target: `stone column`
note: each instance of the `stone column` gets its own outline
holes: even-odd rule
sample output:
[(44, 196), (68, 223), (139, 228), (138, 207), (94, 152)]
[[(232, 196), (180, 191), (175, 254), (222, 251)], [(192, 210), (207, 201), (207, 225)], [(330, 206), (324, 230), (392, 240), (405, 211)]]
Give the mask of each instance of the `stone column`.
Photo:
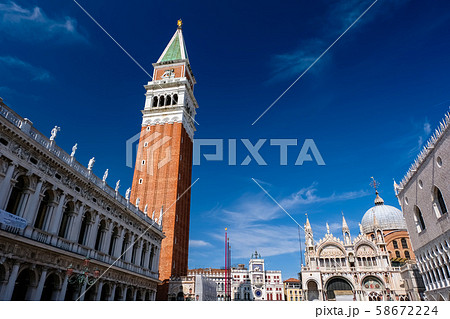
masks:
[(69, 237), (69, 240), (76, 242), (78, 241), (78, 236), (81, 225), (82, 218), (84, 213), (84, 205), (82, 205), (79, 209), (78, 214), (74, 219), (72, 223), (71, 224), (71, 229)]
[(108, 254), (109, 247), (112, 239), (111, 237), (112, 235), (113, 226), (114, 226), (112, 222), (110, 221), (106, 232), (104, 234), (104, 239), (102, 245), (102, 247), (99, 247), (99, 250), (106, 254)]
[(40, 193), (42, 188), (43, 182), (42, 180), (39, 180), (35, 189), (34, 193), (30, 199), (27, 206), (25, 210), (24, 217), (28, 222), (29, 225), (31, 225), (37, 212), (40, 200)]
[(0, 184), (0, 208), (5, 209), (6, 207), (7, 200), (10, 193), (12, 175), (13, 175), (15, 167), (17, 167), (17, 164), (13, 163), (11, 163), (8, 168), (4, 178)]
[(99, 225), (100, 215), (101, 214), (96, 214), (94, 222), (90, 224), (87, 237), (86, 244), (89, 248), (94, 248)]
[(2, 300), (9, 301), (10, 301), (15, 287), (15, 283), (17, 279), (18, 273), (20, 266), (21, 265), (17, 263), (13, 265), (11, 273), (9, 277), (7, 286), (6, 287), (4, 296), (3, 296)]
[(153, 259), (153, 263), (151, 271), (158, 272), (160, 256), (160, 250), (156, 245), (155, 248), (155, 253)]
[(43, 268), (38, 285), (34, 295), (33, 300), (40, 301), (41, 299), (42, 293), (46, 279), (47, 275), (47, 269), (45, 268)]
[(104, 282), (99, 280), (98, 283), (96, 298), (96, 301), (100, 301)]
[(132, 255), (133, 245), (136, 235), (131, 234), (129, 238), (130, 238), (129, 245), (128, 243), (127, 249), (125, 253), (125, 261), (129, 263), (131, 263), (131, 259)]
[(131, 289), (127, 286), (125, 286), (125, 287), (122, 291), (122, 296), (121, 301), (126, 301), (126, 297), (127, 295), (128, 289)]
[(84, 301), (87, 284), (87, 281), (84, 281), (83, 285), (80, 291), (80, 294), (78, 298), (79, 301)]
[(142, 253), (143, 247), (144, 249), (143, 240), (141, 239), (135, 244), (138, 244), (137, 255), (136, 253), (135, 261), (135, 265), (140, 266), (141, 259)]
[(60, 224), (63, 213), (63, 208), (66, 195), (67, 194), (62, 193), (60, 200), (56, 209), (51, 217), (51, 221), (48, 229), (51, 234), (57, 235), (58, 233), (58, 227)]
[(121, 251), (123, 243), (124, 231), (122, 227), (120, 230), (119, 228), (119, 234), (116, 240), (116, 244), (114, 248), (114, 250), (113, 257), (118, 258), (120, 257), (121, 253)]
[(112, 285), (111, 293), (109, 299), (109, 301), (114, 301), (115, 293), (117, 285), (115, 284)]
[(60, 292), (58, 296), (57, 300), (62, 301), (64, 301), (67, 289), (68, 283), (68, 278), (67, 273), (64, 278)]
[(137, 293), (138, 289), (136, 288), (134, 289), (133, 298), (132, 296), (133, 301), (136, 301)]

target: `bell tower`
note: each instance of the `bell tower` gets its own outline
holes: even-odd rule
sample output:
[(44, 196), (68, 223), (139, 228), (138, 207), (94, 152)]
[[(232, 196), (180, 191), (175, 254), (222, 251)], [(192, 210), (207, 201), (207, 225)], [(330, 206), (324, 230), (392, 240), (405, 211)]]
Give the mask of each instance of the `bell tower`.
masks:
[(159, 278), (166, 286), (171, 276), (187, 276), (190, 214), (190, 191), (192, 167), (193, 145), (193, 138), (195, 130), (194, 119), (198, 105), (193, 93), (194, 86), (196, 82), (191, 69), (182, 31), (182, 23), (179, 19), (178, 28), (156, 63), (153, 64), (154, 69), (152, 81), (145, 85), (146, 97), (141, 130), (130, 198), (130, 203), (137, 206), (149, 216), (157, 217), (166, 237), (162, 241), (159, 266)]

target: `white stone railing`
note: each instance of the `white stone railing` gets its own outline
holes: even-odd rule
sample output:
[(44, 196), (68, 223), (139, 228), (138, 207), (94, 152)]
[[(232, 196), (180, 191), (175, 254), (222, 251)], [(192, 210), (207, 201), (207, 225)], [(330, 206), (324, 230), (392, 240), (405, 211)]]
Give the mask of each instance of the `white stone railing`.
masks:
[(148, 227), (152, 226), (162, 232), (162, 227), (133, 205), (130, 204), (123, 196), (118, 193), (110, 186), (77, 161), (62, 149), (32, 126), (32, 123), (28, 120), (21, 118), (10, 109), (0, 104), (0, 115), (19, 128), (26, 134), (28, 134), (31, 138), (51, 152), (53, 154), (64, 162), (73, 169), (97, 186), (100, 193), (105, 193), (115, 199), (115, 201), (123, 205), (130, 211), (136, 215), (144, 222), (148, 224)]
[(116, 261), (116, 258), (99, 251), (94, 250), (90, 248), (57, 236), (38, 229), (33, 228), (29, 233), (25, 232), (20, 229), (1, 224), (0, 225), (0, 229), (27, 238), (31, 239), (40, 243), (52, 246), (55, 246), (66, 251), (72, 252), (84, 257), (88, 257), (94, 260), (100, 261), (110, 265), (117, 261), (114, 265), (116, 267), (134, 272), (151, 278), (158, 279), (158, 273), (156, 273), (147, 268), (142, 267), (131, 263), (126, 262), (120, 259)]

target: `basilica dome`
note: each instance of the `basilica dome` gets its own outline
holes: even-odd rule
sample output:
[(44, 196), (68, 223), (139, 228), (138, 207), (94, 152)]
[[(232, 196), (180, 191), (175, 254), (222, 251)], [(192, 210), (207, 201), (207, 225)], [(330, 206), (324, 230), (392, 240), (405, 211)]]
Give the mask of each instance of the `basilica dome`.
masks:
[(406, 223), (402, 213), (399, 209), (389, 205), (385, 205), (383, 199), (379, 195), (377, 191), (376, 193), (375, 206), (369, 209), (364, 215), (361, 221), (361, 227), (363, 232), (367, 234), (373, 232), (375, 222), (378, 224), (381, 230), (406, 230)]

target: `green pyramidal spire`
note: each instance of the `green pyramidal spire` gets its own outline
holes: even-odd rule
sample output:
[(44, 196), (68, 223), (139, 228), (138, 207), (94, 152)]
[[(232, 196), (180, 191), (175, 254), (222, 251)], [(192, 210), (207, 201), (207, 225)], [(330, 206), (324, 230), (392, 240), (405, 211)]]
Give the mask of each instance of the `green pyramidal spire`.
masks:
[(157, 63), (166, 62), (185, 59), (188, 60), (187, 50), (186, 49), (182, 32), (181, 23), (180, 19), (178, 23), (178, 28), (168, 44), (159, 59), (158, 59)]

